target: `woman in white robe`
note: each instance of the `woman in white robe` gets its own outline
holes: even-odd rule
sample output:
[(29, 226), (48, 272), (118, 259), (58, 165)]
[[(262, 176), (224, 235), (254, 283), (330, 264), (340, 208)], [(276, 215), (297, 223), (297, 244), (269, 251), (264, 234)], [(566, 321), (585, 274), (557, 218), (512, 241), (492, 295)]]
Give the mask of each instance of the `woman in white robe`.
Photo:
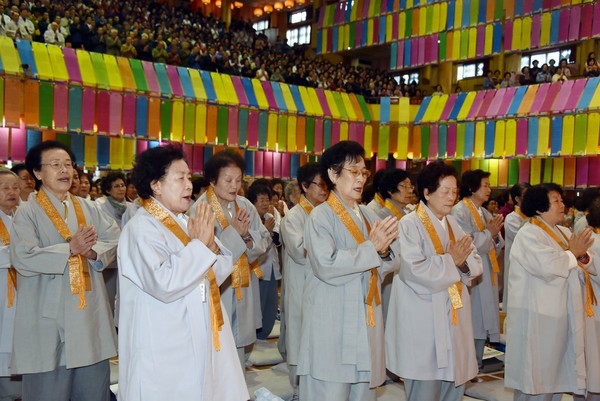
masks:
[(327, 198), (329, 191), (325, 182), (321, 176), (319, 163), (312, 162), (299, 167), (297, 174), (297, 179), (300, 185), (301, 195), (299, 202), (283, 218), (280, 226), (283, 249), (282, 255), (283, 263), (283, 301), (285, 312), (285, 328), (287, 357), (286, 361), (290, 372), (290, 382), (294, 390), (294, 395), (298, 398), (298, 381), (297, 370), (300, 348), (300, 341), (302, 322), (302, 307), (304, 299), (304, 289), (307, 276), (310, 272), (311, 268), (304, 244), (304, 230), (306, 221), (313, 208), (324, 202)]
[(404, 379), (407, 400), (450, 401), (462, 399), (465, 383), (477, 375), (477, 370), (471, 318), (471, 306), (468, 285), (482, 273), (482, 263), (469, 235), (465, 234), (450, 212), (457, 196), (457, 172), (453, 167), (438, 163), (432, 163), (425, 167), (418, 178), (420, 203), (415, 212), (409, 214), (400, 221), (399, 241), (402, 245), (400, 271), (394, 277), (385, 334), (387, 368)]
[(11, 380), (10, 373), (10, 364), (12, 353), (13, 336), (15, 312), (16, 292), (16, 271), (11, 268), (10, 255), (10, 231), (15, 210), (19, 202), (19, 177), (13, 172), (4, 168), (0, 168), (0, 401), (6, 401), (20, 398), (21, 392), (21, 380)]
[(486, 340), (495, 343), (500, 342), (499, 305), (499, 297), (498, 282), (500, 270), (497, 257), (504, 245), (504, 241), (500, 232), (503, 224), (503, 219), (502, 215), (493, 216), (481, 205), (490, 199), (491, 189), (489, 179), (490, 173), (479, 170), (466, 171), (462, 176), (460, 186), (460, 195), (461, 201), (453, 207), (452, 214), (461, 226), (463, 230), (471, 236), (478, 253), (481, 257), (483, 265), (483, 273), (477, 280), (473, 281), (470, 291), (471, 299), (471, 305), (476, 354), (479, 368), (483, 368), (483, 354)]
[(237, 359), (233, 337), (226, 313), (220, 301), (218, 287), (232, 271), (231, 253), (214, 238), (214, 220), (207, 204), (200, 205), (194, 218), (189, 219), (183, 214), (190, 207), (192, 186), (190, 172), (181, 150), (170, 146), (151, 149), (138, 156), (134, 171), (134, 177), (143, 205), (126, 226), (120, 238), (118, 250), (120, 293), (119, 360), (119, 400), (124, 401), (155, 401), (173, 399), (185, 401), (214, 400), (246, 401), (249, 397), (243, 375)]
[(563, 392), (582, 394), (586, 388), (586, 374), (584, 350), (584, 331), (585, 305), (581, 277), (590, 261), (587, 251), (592, 242), (590, 228), (572, 236), (570, 231), (559, 225), (563, 222), (565, 211), (561, 188), (555, 184), (542, 184), (528, 189), (523, 199), (522, 212), (530, 218), (517, 233), (512, 247), (508, 285), (509, 293), (506, 328), (505, 386), (515, 389), (515, 401), (536, 400), (560, 400)]
[[(302, 330), (298, 371), (300, 378), (300, 401), (324, 400), (333, 401), (374, 401), (376, 397), (375, 387), (381, 385), (385, 379), (385, 368), (380, 284), (382, 276), (398, 269), (397, 253), (397, 219), (391, 216), (381, 221), (368, 207), (357, 205), (361, 198), (364, 184), (370, 173), (365, 167), (364, 150), (357, 142), (342, 141), (324, 151), (321, 161), (322, 176), (332, 191), (325, 202), (313, 209), (305, 226), (304, 240), (312, 271), (307, 277), (302, 314)], [(396, 247), (392, 252), (390, 246)]]

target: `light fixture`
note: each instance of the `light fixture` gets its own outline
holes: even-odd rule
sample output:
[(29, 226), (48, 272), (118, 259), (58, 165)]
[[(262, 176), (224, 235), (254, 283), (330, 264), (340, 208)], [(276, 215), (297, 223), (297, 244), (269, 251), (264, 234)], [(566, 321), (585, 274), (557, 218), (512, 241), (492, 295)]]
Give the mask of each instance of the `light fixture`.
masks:
[(266, 4), (268, 5), (265, 5), (263, 9), (266, 14), (269, 14), (273, 12), (273, 6), (269, 5), (271, 4)]
[(276, 11), (280, 11), (282, 10), (284, 6), (282, 2), (278, 1), (274, 3), (273, 6)]
[(263, 10), (260, 8), (255, 8), (253, 12), (254, 16), (257, 17), (261, 17), (263, 14)]
[(294, 1), (292, 0), (285, 0), (284, 3), (285, 7), (288, 9), (290, 9), (294, 7)]
[(305, 4), (305, 0), (298, 0), (296, 1), (297, 5), (301, 5)]
[(234, 6), (239, 9), (240, 8), (242, 8), (244, 4), (242, 2), (236, 1), (235, 3), (234, 1)]
[(210, 0), (202, 0), (202, 2), (204, 5), (208, 5), (210, 4)]
[(221, 0), (217, 0), (215, 1), (215, 5), (217, 8), (221, 8), (222, 4)]

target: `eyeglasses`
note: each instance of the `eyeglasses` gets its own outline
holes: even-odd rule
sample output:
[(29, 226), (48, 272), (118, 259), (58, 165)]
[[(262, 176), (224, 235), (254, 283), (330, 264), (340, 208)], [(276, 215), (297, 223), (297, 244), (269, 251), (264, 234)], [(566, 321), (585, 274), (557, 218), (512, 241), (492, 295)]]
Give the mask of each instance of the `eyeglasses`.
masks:
[(317, 186), (322, 189), (328, 189), (328, 187), (326, 183), (322, 181), (323, 182), (318, 183), (314, 181), (311, 181), (311, 184), (313, 184)]
[(356, 178), (357, 178), (362, 175), (363, 179), (367, 179), (371, 174), (370, 170), (363, 168), (354, 167), (350, 168), (346, 167), (343, 167), (343, 169), (348, 171)]
[(51, 167), (52, 169), (57, 170), (62, 170), (63, 168), (67, 170), (73, 169), (75, 167), (75, 163), (71, 161), (65, 162), (61, 162), (57, 160), (54, 160), (49, 163), (41, 163), (42, 166), (46, 165)]
[(415, 185), (406, 185), (400, 184), (399, 183), (398, 188), (401, 188), (409, 191), (413, 191), (415, 187), (413, 186)]

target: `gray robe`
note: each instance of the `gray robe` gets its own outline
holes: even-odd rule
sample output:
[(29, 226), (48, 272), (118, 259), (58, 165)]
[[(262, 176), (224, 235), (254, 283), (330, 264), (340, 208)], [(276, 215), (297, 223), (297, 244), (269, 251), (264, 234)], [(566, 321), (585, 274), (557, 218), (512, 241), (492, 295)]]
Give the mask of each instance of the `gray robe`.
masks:
[[(489, 337), (491, 342), (500, 342), (499, 313), (499, 297), (498, 282), (501, 278), (497, 277), (496, 284), (492, 284), (492, 268), (489, 253), (495, 247), (498, 255), (504, 245), (504, 241), (500, 233), (498, 243), (495, 243), (490, 232), (486, 229), (480, 232), (470, 211), (465, 204), (461, 201), (453, 207), (452, 213), (463, 230), (472, 237), (473, 241), (478, 253), (481, 257), (483, 265), (483, 273), (478, 280), (473, 282), (470, 288), (473, 326), (475, 339), (485, 339)], [(482, 207), (484, 225), (492, 217), (490, 213)]]
[(302, 322), (302, 310), (304, 289), (307, 275), (310, 274), (311, 267), (304, 245), (304, 229), (308, 215), (304, 210), (301, 205), (297, 204), (282, 219), (280, 226), (283, 249), (282, 257), (283, 261), (283, 273), (284, 301), (286, 335), (287, 362), (291, 365), (297, 365), (299, 356)]
[[(371, 276), (370, 269), (377, 268), (379, 273), (378, 290), (381, 295), (380, 281), (389, 272), (398, 270), (399, 260), (393, 256), (388, 262), (380, 258), (372, 242), (368, 241), (367, 226), (352, 210), (345, 206), (367, 240), (358, 246), (351, 234), (326, 201), (314, 209), (306, 222), (304, 236), (305, 244), (313, 273), (308, 275), (304, 292), (302, 331), (298, 369), (298, 375), (309, 375), (318, 380), (347, 383), (368, 382), (372, 388), (384, 383), (385, 377), (383, 322), (381, 305), (374, 307), (375, 327), (367, 326), (367, 306), (365, 302)], [(371, 226), (379, 219), (372, 210), (361, 205), (360, 209)], [(392, 248), (395, 255), (399, 253), (398, 242), (393, 242)]]
[[(10, 245), (4, 245), (0, 241), (0, 377), (10, 376), (10, 362), (12, 353), (13, 333), (16, 306), (8, 308), (8, 271), (11, 266), (10, 257)], [(8, 231), (10, 232), (13, 214), (7, 216), (4, 212), (0, 211), (0, 217)], [(15, 291), (15, 302), (16, 304), (17, 294)]]
[[(236, 297), (236, 291), (231, 287), (231, 276), (221, 285), (221, 300), (231, 321), (231, 327), (238, 348), (253, 344), (256, 340), (256, 330), (262, 326), (262, 320), (258, 284), (258, 278), (251, 272), (250, 286), (242, 289), (242, 298), (239, 302)], [(216, 235), (226, 248), (232, 252), (232, 258), (234, 265), (241, 255), (246, 252), (250, 264), (266, 251), (271, 237), (269, 232), (262, 223), (260, 217), (253, 204), (245, 198), (237, 196), (238, 207), (247, 209), (250, 213), (250, 220), (249, 233), (254, 241), (253, 247), (249, 250), (238, 232), (230, 224), (224, 231), (217, 220), (215, 224)], [(205, 193), (190, 208), (189, 214), (193, 217), (198, 202), (208, 202)], [(231, 224), (231, 217), (226, 209), (225, 215)], [(231, 205), (233, 211), (235, 212), (235, 206)]]
[[(394, 278), (385, 335), (387, 366), (389, 370), (403, 378), (415, 380), (440, 380), (452, 382), (458, 387), (477, 375), (478, 368), (475, 354), (471, 316), (471, 303), (467, 285), (482, 273), (482, 262), (474, 247), (467, 260), (470, 270), (469, 276), (460, 273), (449, 253), (438, 255), (428, 233), (416, 213), (411, 213), (400, 221), (399, 241), (402, 245), (400, 272)], [(458, 322), (455, 327), (452, 323), (452, 308), (447, 287), (461, 281), (463, 307), (457, 310)], [(426, 206), (422, 204), (431, 220), (445, 250), (449, 241), (448, 232)], [(452, 227), (456, 240), (465, 234), (453, 217), (448, 215), (445, 222)]]
[[(71, 293), (68, 269), (69, 245), (61, 236), (36, 199), (36, 194), (31, 194), (27, 202), (20, 206), (14, 218), (11, 233), (11, 259), (18, 272), (18, 286), (19, 296), (16, 307), (12, 371), (19, 374), (53, 371), (59, 366), (64, 366), (68, 369), (91, 365), (116, 355), (116, 336), (113, 320), (101, 271), (114, 261), (120, 231), (116, 224), (105, 217), (92, 203), (80, 198), (75, 198), (81, 205), (88, 225), (94, 225), (99, 238), (92, 249), (98, 254), (97, 261), (88, 260), (92, 290), (85, 292), (87, 307), (79, 310), (79, 296)], [(69, 197), (68, 227), (73, 235), (77, 230), (77, 221), (74, 207)], [(51, 194), (47, 192), (48, 197), (63, 219), (65, 206)]]

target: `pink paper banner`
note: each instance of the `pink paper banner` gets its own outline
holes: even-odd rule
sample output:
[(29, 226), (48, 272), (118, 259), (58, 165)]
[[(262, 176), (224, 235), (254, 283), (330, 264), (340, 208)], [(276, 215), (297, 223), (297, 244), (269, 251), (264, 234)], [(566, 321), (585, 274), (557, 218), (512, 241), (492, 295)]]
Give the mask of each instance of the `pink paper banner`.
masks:
[(242, 106), (249, 106), (245, 90), (244, 89), (243, 84), (240, 77), (238, 76), (231, 76), (231, 77), (236, 94), (238, 98), (239, 104)]
[[(588, 185), (589, 159), (591, 158), (585, 157), (578, 157), (576, 165), (576, 187), (587, 187)], [(594, 175), (598, 175), (596, 171)]]
[(134, 136), (136, 128), (136, 105), (137, 99), (135, 95), (129, 94), (124, 94), (123, 99), (123, 136)]
[(364, 141), (365, 129), (365, 125), (361, 123), (361, 124), (358, 125), (357, 132), (357, 140), (356, 140), (360, 145), (364, 147)]
[(274, 152), (269, 151), (265, 151), (263, 154), (263, 173), (264, 177), (273, 177), (273, 156)]
[(82, 96), (82, 118), (81, 122), (82, 124), (81, 128), (82, 132), (89, 133), (93, 133), (94, 131), (95, 118), (96, 102), (96, 94), (94, 89), (84, 88)]
[(450, 94), (442, 113), (440, 119), (440, 121), (447, 121), (458, 96), (459, 95), (455, 93), (451, 93), (453, 94)]
[(255, 169), (254, 174), (255, 172), (255, 177), (264, 177), (264, 151), (259, 151), (255, 152)]
[(489, 90), (485, 92), (485, 96), (481, 105), (478, 112), (477, 113), (476, 118), (485, 118), (490, 107), (495, 97), (497, 91), (495, 90)]
[(519, 162), (519, 182), (522, 183), (529, 182), (530, 180), (530, 166), (531, 162), (530, 159), (520, 159)]
[(476, 54), (479, 58), (480, 57), (484, 56), (485, 40), (485, 25), (479, 25), (477, 28), (477, 35), (476, 50)]
[(392, 40), (397, 40), (399, 36), (398, 28), (399, 18), (400, 13), (396, 13), (392, 14)]
[(540, 43), (541, 27), (541, 14), (535, 14), (532, 18), (531, 44), (531, 49), (539, 47)]
[(54, 110), (53, 114), (54, 124), (54, 129), (58, 131), (67, 131), (68, 121), (68, 94), (69, 90), (67, 85), (60, 83), (56, 83), (54, 87)]
[(9, 139), (10, 129), (8, 128), (0, 128), (0, 162), (5, 163), (8, 161), (9, 157)]
[(570, 15), (571, 11), (570, 8), (564, 8), (560, 10), (559, 25), (559, 36), (558, 38), (559, 42), (564, 42), (568, 40), (569, 34), (569, 27)]
[(593, 21), (593, 16), (594, 8), (593, 4), (584, 4), (582, 11), (582, 18), (580, 31), (580, 35), (581, 39), (586, 39), (591, 37)]
[(562, 87), (562, 83), (556, 82), (551, 84), (547, 94), (539, 111), (541, 113), (547, 113), (551, 111), (553, 107), (557, 97), (560, 92)]
[(380, 21), (379, 17), (375, 17), (374, 19), (373, 17), (373, 44), (379, 44), (380, 42), (379, 33), (380, 35)]
[(529, 114), (539, 114), (542, 107), (544, 101), (550, 88), (550, 83), (544, 83), (539, 86), (535, 97), (529, 112)]
[(533, 0), (523, 0), (523, 13), (524, 15), (531, 14), (533, 9)]
[(564, 110), (569, 111), (575, 110), (578, 104), (584, 90), (585, 86), (587, 83), (587, 79), (580, 79), (575, 81), (571, 90), (567, 101)]
[(456, 123), (449, 123), (447, 129), (447, 148), (446, 150), (448, 159), (449, 158), (454, 158), (456, 154), (456, 132), (457, 130)]
[(250, 109), (248, 116), (248, 123), (247, 138), (248, 148), (252, 149), (256, 149), (258, 146), (258, 132), (259, 116), (259, 112), (254, 109)]
[(159, 94), (161, 93), (158, 81), (156, 74), (153, 63), (148, 61), (142, 61), (142, 65), (148, 88), (149, 93)]
[(202, 173), (203, 171), (204, 159), (204, 150), (203, 146), (199, 145), (193, 145), (193, 156), (194, 154), (192, 167), (193, 173)]
[(285, 153), (281, 154), (281, 176), (283, 179), (287, 179), (291, 178), (291, 154), (289, 153)]
[(431, 52), (431, 57), (428, 63), (438, 63), (439, 53), (438, 39), (439, 40), (438, 34), (434, 34), (431, 38), (430, 46)]
[(12, 162), (24, 162), (26, 157), (27, 149), (27, 135), (25, 126), (22, 119), (20, 128), (10, 128), (11, 144), (11, 158)]
[[(527, 154), (527, 149), (528, 127), (528, 119), (517, 119), (516, 148), (516, 156), (523, 156)], [(529, 173), (527, 173), (527, 177), (529, 177)], [(529, 182), (528, 181), (519, 181), (522, 182)]]
[(436, 159), (438, 156), (438, 139), (439, 133), (438, 124), (434, 123), (430, 125), (430, 137), (428, 154), (428, 158), (431, 159)]
[(502, 99), (502, 101), (497, 114), (498, 117), (502, 117), (506, 116), (517, 89), (516, 87), (509, 87), (511, 88), (506, 88), (506, 91)]
[(600, 157), (590, 157), (588, 158), (589, 162), (589, 172), (590, 172), (588, 181), (588, 185), (597, 187), (600, 186), (600, 174), (597, 173), (600, 172)]
[(507, 51), (511, 51), (512, 49), (513, 24), (513, 20), (506, 20), (504, 26), (504, 50)]
[[(355, 37), (355, 47), (357, 47), (357, 48), (362, 46), (362, 22), (360, 21), (356, 21), (355, 24), (355, 32), (356, 30)], [(362, 15), (366, 15), (368, 14), (364, 14)]]
[(166, 65), (166, 70), (167, 74), (170, 84), (173, 95), (177, 97), (183, 97), (184, 95), (183, 89), (181, 83), (177, 69), (177, 67), (173, 65)]
[(109, 132), (110, 102), (110, 92), (101, 90), (97, 92), (96, 114), (96, 118), (97, 132), (100, 134), (106, 134)]
[(600, 2), (595, 2), (593, 12), (592, 36), (595, 36), (600, 35)]
[(65, 62), (70, 81), (82, 84), (82, 79), (80, 70), (75, 50), (74, 49), (66, 47), (62, 49)]
[(376, 158), (375, 166), (376, 170), (377, 171), (387, 168), (387, 160), (381, 160), (378, 158)]
[(501, 105), (505, 95), (507, 88), (500, 88), (500, 89), (496, 91), (491, 91), (494, 93), (494, 97), (490, 105), (487, 110), (486, 115), (487, 118), (492, 118), (497, 116)]
[(138, 154), (142, 153), (148, 149), (148, 146), (149, 142), (147, 141), (137, 141), (135, 142), (136, 146), (136, 154)]
[(282, 167), (281, 169), (282, 154), (277, 152), (273, 152), (273, 177), (277, 178), (281, 178), (282, 176)]
[(575, 41), (580, 39), (580, 30), (579, 32), (581, 22), (581, 18), (582, 6), (571, 6), (571, 12), (569, 30), (569, 41)]
[(407, 164), (405, 160), (396, 160), (395, 163), (395, 167), (399, 169), (406, 170), (406, 164)]
[(267, 100), (269, 105), (269, 109), (272, 110), (277, 110), (279, 109), (275, 98), (273, 89), (270, 81), (261, 81), (261, 85), (264, 91)]
[(183, 144), (182, 147), (185, 159), (186, 159), (188, 166), (193, 166), (194, 161), (193, 146), (194, 145), (188, 144)]
[(323, 118), (319, 117), (315, 118), (314, 141), (314, 151), (316, 154), (320, 154), (323, 150)]
[(574, 85), (575, 81), (569, 80), (561, 84), (560, 91), (552, 108), (552, 112), (559, 112), (564, 110), (566, 106), (570, 93), (570, 92)]
[(467, 119), (470, 120), (474, 119), (476, 117), (479, 110), (482, 104), (483, 100), (486, 95), (487, 91), (478, 91), (476, 95), (472, 105), (467, 115)]
[(348, 139), (352, 141), (358, 142), (358, 128), (357, 130), (358, 123), (352, 122), (350, 122), (349, 125), (349, 135)]
[(425, 56), (426, 42), (425, 37), (419, 37), (418, 42), (418, 65), (424, 65), (425, 63)]
[(340, 142), (340, 121), (338, 120), (334, 120), (332, 121), (331, 140), (331, 145), (334, 145)]
[(115, 92), (110, 92), (110, 106), (109, 129), (109, 134), (118, 136), (121, 134), (122, 124), (122, 119), (123, 99), (121, 93)]
[(238, 107), (230, 107), (228, 111), (228, 146), (238, 146)]
[(330, 117), (332, 116), (331, 112), (324, 93), (323, 89), (316, 89), (316, 93), (320, 104), (323, 110), (325, 116)]

